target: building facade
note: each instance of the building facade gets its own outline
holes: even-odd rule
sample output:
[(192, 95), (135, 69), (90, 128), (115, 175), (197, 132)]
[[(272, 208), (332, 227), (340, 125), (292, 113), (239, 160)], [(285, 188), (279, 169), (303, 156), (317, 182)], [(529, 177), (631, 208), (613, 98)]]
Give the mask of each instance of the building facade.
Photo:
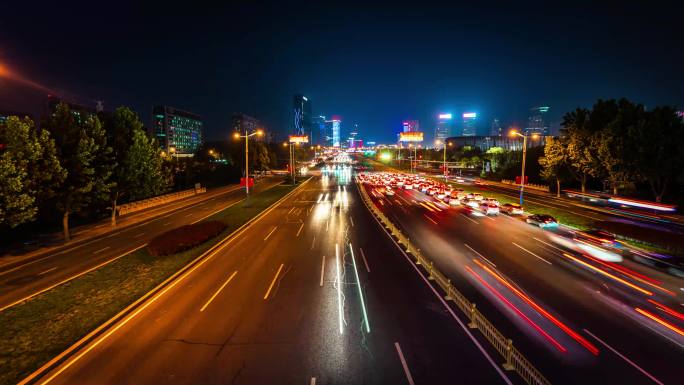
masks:
[(442, 148), (442, 146), (445, 142), (447, 138), (451, 136), (453, 118), (451, 113), (440, 113), (438, 117), (434, 135), (435, 145), (436, 148)]
[(491, 126), (489, 135), (492, 136), (502, 136), (503, 134), (503, 129), (499, 119), (497, 118), (493, 118)]
[(420, 131), (419, 121), (417, 120), (407, 120), (403, 122), (402, 129), (403, 132), (416, 132)]
[(155, 106), (153, 109), (153, 120), (151, 129), (151, 133), (159, 142), (162, 148), (168, 153), (174, 153), (179, 156), (192, 156), (201, 146), (203, 142), (203, 124), (201, 116), (191, 112), (181, 110), (167, 106)]
[(296, 135), (312, 135), (312, 125), (311, 120), (312, 116), (311, 111), (311, 106), (310, 102), (306, 96), (297, 94), (293, 98), (293, 110), (294, 116), (292, 133)]
[(43, 110), (43, 115), (46, 117), (53, 116), (58, 105), (62, 103), (66, 104), (69, 108), (76, 121), (79, 123), (85, 122), (88, 117), (95, 115), (103, 110), (101, 102), (92, 107), (72, 102), (66, 100), (52, 95), (48, 95)]
[(462, 114), (462, 136), (477, 136), (477, 113), (473, 112), (467, 112)]
[(330, 134), (330, 142), (329, 146), (335, 147), (339, 148), (341, 144), (340, 142), (341, 124), (341, 117), (333, 115), (331, 119), (325, 121), (329, 128)]
[(543, 136), (549, 136), (549, 127), (547, 115), (550, 107), (544, 106), (539, 107), (534, 107), (530, 109), (530, 115), (528, 121), (527, 127), (524, 128), (524, 134), (527, 135), (537, 134)]
[(326, 123), (326, 118), (322, 115), (312, 116), (312, 131), (315, 137), (310, 139), (310, 143), (316, 144), (322, 146), (328, 146), (332, 138), (332, 133), (328, 131), (328, 127)]

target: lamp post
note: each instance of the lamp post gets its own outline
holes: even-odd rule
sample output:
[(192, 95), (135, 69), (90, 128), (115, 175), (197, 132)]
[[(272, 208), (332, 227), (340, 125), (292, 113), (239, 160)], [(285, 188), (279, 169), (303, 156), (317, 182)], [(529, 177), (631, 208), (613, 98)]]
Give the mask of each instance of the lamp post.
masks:
[(245, 189), (246, 195), (249, 195), (249, 174), (248, 172), (249, 168), (248, 145), (249, 137), (256, 135), (260, 136), (263, 135), (263, 131), (260, 128), (250, 133), (249, 133), (247, 129), (245, 131), (245, 135), (240, 135), (240, 133), (236, 131), (234, 134), (234, 138), (238, 139), (245, 138)]
[(290, 160), (289, 164), (290, 169), (290, 173), (293, 185), (297, 182), (295, 180), (296, 174), (295, 176), (294, 156), (294, 152), (293, 143), (295, 142), (289, 141), (289, 143), (284, 141), (283, 145), (284, 147), (288, 147), (289, 145), (289, 156)]
[(436, 144), (438, 145), (443, 143), (444, 144), (443, 151), (443, 168), (445, 181), (447, 179), (448, 171), (447, 166), (446, 155), (447, 145), (451, 146), (452, 144), (451, 142), (447, 143), (447, 141), (443, 142), (440, 140), (436, 140)]
[(526, 135), (520, 133), (515, 130), (510, 130), (510, 136), (519, 136), (523, 138), (523, 144), (522, 167), (521, 173), (520, 190), (520, 205), (523, 206), (523, 195), (525, 180), (525, 174), (526, 154), (527, 140), (528, 136), (534, 140), (538, 139), (539, 135), (538, 134)]

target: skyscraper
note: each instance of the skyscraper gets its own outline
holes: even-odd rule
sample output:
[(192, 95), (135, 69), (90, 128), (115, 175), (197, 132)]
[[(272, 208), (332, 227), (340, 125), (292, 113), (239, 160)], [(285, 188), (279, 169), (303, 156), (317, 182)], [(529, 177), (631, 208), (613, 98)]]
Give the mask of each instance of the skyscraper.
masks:
[(435, 130), (435, 142), (439, 141), (442, 144), (436, 144), (436, 148), (440, 148), (444, 144), (446, 139), (451, 136), (452, 122), (452, 113), (439, 113), (437, 123)]
[(329, 146), (330, 144), (332, 134), (327, 129), (326, 121), (325, 116), (321, 115), (312, 117), (312, 131), (316, 133), (316, 139), (310, 139), (310, 143), (314, 143), (323, 146)]
[(311, 112), (311, 105), (307, 97), (298, 94), (293, 96), (293, 110), (294, 114), (293, 129), (292, 128), (293, 134), (300, 135), (312, 135)]
[(419, 122), (418, 120), (407, 120), (403, 122), (403, 132), (415, 132), (420, 131)]
[[(259, 120), (255, 118), (245, 114), (241, 113), (234, 113), (231, 120), (232, 126), (233, 131), (238, 131), (242, 136), (246, 132), (253, 132), (262, 127)], [(266, 140), (266, 135), (259, 135), (251, 140), (262, 141)]]
[(158, 140), (162, 148), (169, 152), (175, 151), (176, 155), (185, 155), (192, 156), (199, 148), (203, 142), (203, 124), (201, 116), (190, 112), (181, 110), (167, 106), (155, 106), (153, 109), (153, 118), (152, 133)]
[(462, 114), (463, 123), (462, 136), (477, 136), (477, 113), (473, 112), (467, 112)]
[(549, 134), (549, 130), (547, 118), (549, 107), (545, 106), (541, 106), (539, 107), (534, 107), (530, 109), (530, 115), (528, 121), (527, 127), (524, 128), (524, 134), (527, 135), (538, 134), (543, 136), (547, 136)]
[(490, 132), (490, 136), (501, 136), (503, 135), (503, 131), (502, 127), (498, 118), (494, 118), (492, 121)]
[(326, 120), (326, 124), (330, 125), (329, 127), (331, 135), (330, 145), (334, 147), (340, 147), (340, 137), (341, 121), (341, 117), (337, 116), (338, 115), (333, 115), (331, 120)]

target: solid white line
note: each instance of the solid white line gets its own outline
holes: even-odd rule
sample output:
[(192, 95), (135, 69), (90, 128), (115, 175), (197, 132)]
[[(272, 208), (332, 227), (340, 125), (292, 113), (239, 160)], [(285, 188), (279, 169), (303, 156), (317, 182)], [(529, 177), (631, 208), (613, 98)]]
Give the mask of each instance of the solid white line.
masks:
[(473, 252), (477, 254), (477, 255), (483, 259), (491, 265), (496, 268), (496, 265), (492, 262), (490, 261), (480, 253), (475, 250), (467, 244), (464, 243), (465, 246)]
[(106, 250), (110, 248), (111, 248), (111, 246), (107, 246), (99, 250), (93, 252), (93, 254), (97, 254)]
[(396, 342), (394, 344), (400, 360), (406, 377), (409, 384), (411, 385), (415, 385), (414, 381), (412, 377), (405, 359), (399, 344), (400, 343)]
[(354, 224), (352, 216), (350, 215), (349, 217), (351, 225), (352, 225), (353, 228), (354, 226)]
[(340, 334), (343, 334), (343, 317), (342, 298), (341, 287), (342, 283), (340, 277), (340, 273), (339, 250), (339, 246), (337, 243), (335, 247), (336, 255), (336, 266), (337, 280), (336, 278), (338, 297), (338, 312), (339, 322)]
[(321, 274), (320, 275), (320, 285), (322, 288), (324, 279), (325, 259), (325, 256), (322, 256)]
[(362, 248), (359, 248), (361, 253), (362, 257), (363, 260), (368, 273), (372, 272), (371, 271), (370, 269), (363, 250)]
[(607, 348), (624, 360), (639, 371), (657, 384), (664, 385), (662, 382), (657, 379), (652, 375), (632, 361), (620, 353), (615, 349), (610, 346), (600, 338), (596, 336), (586, 329), (582, 329), (587, 333)]
[(367, 333), (370, 333), (370, 328), (366, 309), (361, 286), (354, 254), (353, 251), (353, 247), (351, 243), (349, 243), (350, 250), (353, 264), (354, 271), (357, 283), (360, 300), (364, 318)]
[(304, 224), (303, 222), (300, 226), (298, 231), (296, 237), (300, 237), (299, 236), (304, 226)]
[(476, 224), (478, 224), (480, 223), (476, 221), (462, 213), (460, 215), (467, 219)]
[(278, 277), (284, 265), (282, 262), (268, 289), (263, 298), (265, 300), (267, 299)]
[(38, 274), (39, 275), (43, 275), (55, 270), (55, 269), (59, 268), (55, 266), (56, 267), (53, 267)]
[(264, 239), (265, 242), (273, 233), (277, 228), (278, 226), (276, 225), (268, 234)]
[(525, 251), (539, 259), (545, 262), (550, 265), (552, 265), (552, 263), (543, 258), (536, 254), (521, 246), (514, 242), (512, 242), (512, 244), (521, 249)]
[(134, 236), (133, 238), (137, 238), (144, 235), (145, 233), (146, 232), (141, 232), (143, 233), (140, 233)]
[(214, 299), (222, 290), (234, 277), (237, 273), (237, 271), (234, 271), (232, 275), (226, 280), (212, 296), (202, 307), (199, 312), (203, 312), (205, 309)]
[(311, 248), (309, 249), (313, 250), (314, 248), (316, 238), (314, 235), (311, 246)]
[(199, 222), (218, 213), (231, 207), (236, 204), (241, 202), (245, 200), (247, 198), (244, 198), (239, 200), (217, 210), (210, 213), (205, 216), (194, 221), (190, 224), (194, 224)]

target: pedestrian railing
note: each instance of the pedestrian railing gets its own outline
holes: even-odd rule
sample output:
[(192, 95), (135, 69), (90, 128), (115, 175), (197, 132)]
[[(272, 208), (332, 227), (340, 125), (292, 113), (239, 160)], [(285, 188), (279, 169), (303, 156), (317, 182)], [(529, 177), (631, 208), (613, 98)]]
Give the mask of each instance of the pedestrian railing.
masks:
[(512, 340), (507, 338), (493, 326), (477, 308), (475, 303), (472, 303), (454, 287), (449, 279), (434, 267), (434, 263), (417, 248), (412, 243), (387, 217), (379, 208), (375, 206), (363, 186), (359, 184), (359, 189), (363, 200), (371, 212), (389, 232), (409, 255), (413, 256), (416, 264), (422, 266), (428, 275), (428, 279), (438, 285), (445, 293), (445, 300), (453, 302), (457, 308), (461, 310), (469, 320), (468, 327), (479, 330), (495, 349), (505, 360), (502, 366), (506, 370), (513, 371), (520, 375), (527, 384), (534, 385), (546, 385), (551, 383), (513, 346)]
[[(544, 185), (528, 183), (524, 185), (526, 189), (531, 189), (543, 191), (547, 192), (551, 191), (548, 185)], [(520, 186), (521, 185), (515, 182), (515, 181), (504, 179), (502, 179), (501, 182), (503, 184), (518, 186)]]
[(195, 189), (196, 188), (163, 195), (138, 201), (127, 203), (117, 207), (117, 212), (119, 216), (142, 210), (185, 198), (197, 194), (206, 192), (206, 188), (202, 187)]

